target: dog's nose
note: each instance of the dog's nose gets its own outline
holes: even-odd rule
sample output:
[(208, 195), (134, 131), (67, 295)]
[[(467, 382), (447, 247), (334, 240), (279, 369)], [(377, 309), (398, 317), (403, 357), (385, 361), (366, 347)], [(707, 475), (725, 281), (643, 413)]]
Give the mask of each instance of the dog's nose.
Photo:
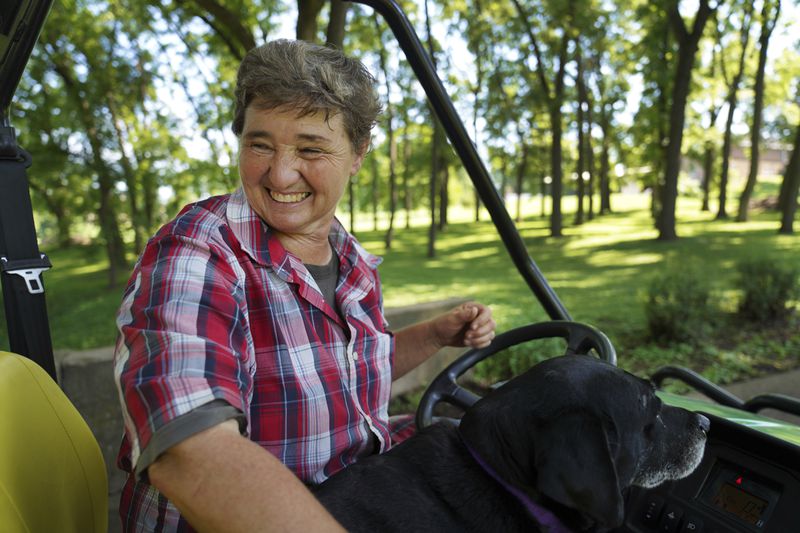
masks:
[(710, 429), (711, 424), (708, 418), (700, 414), (695, 413), (697, 421), (700, 428), (703, 432), (707, 433)]

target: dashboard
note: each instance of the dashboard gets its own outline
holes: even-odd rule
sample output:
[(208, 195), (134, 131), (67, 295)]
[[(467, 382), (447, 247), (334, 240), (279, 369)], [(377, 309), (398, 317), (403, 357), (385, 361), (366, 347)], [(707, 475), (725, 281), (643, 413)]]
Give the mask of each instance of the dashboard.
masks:
[(709, 413), (702, 413), (712, 420), (704, 456), (700, 465), (689, 477), (651, 489), (631, 488), (627, 495), (625, 525), (615, 531), (642, 533), (662, 532), (667, 533), (789, 533), (800, 532), (800, 446)]

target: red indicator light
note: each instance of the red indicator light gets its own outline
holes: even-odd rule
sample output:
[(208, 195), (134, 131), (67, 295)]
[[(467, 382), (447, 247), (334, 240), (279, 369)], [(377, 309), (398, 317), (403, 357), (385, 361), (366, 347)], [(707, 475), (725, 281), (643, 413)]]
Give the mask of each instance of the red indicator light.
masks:
[(737, 478), (735, 482), (737, 485), (741, 485), (743, 481), (743, 479), (741, 476)]

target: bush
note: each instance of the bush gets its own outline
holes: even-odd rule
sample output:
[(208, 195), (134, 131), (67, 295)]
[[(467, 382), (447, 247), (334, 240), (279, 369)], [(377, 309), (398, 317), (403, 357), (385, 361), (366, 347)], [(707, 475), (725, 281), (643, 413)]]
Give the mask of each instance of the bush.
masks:
[(761, 258), (744, 260), (737, 265), (739, 276), (738, 280), (743, 293), (743, 297), (739, 304), (739, 312), (744, 318), (759, 322), (765, 322), (777, 319), (783, 319), (789, 316), (793, 310), (793, 306), (789, 305), (800, 293), (800, 286), (798, 286), (798, 268), (763, 257)]
[(696, 268), (683, 267), (679, 270), (672, 270), (653, 279), (649, 285), (645, 309), (645, 313), (649, 334), (652, 339), (659, 342), (690, 342), (697, 341), (707, 333), (710, 327), (709, 320), (712, 315), (711, 292), (706, 281), (700, 275)]

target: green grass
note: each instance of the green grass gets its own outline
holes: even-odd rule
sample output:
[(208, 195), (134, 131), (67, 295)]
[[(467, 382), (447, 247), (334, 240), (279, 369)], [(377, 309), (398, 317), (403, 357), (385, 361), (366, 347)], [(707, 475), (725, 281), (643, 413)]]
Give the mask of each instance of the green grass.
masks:
[[(664, 364), (678, 364), (692, 367), (721, 382), (778, 369), (800, 366), (800, 333), (796, 323), (748, 327), (732, 319), (738, 296), (735, 264), (747, 257), (769, 255), (800, 263), (800, 236), (777, 235), (777, 215), (770, 213), (755, 214), (748, 223), (713, 221), (713, 213), (700, 213), (697, 200), (683, 199), (679, 202), (677, 231), (681, 239), (670, 243), (657, 241), (644, 196), (616, 196), (612, 204), (616, 213), (571, 227), (570, 203), (566, 202), (564, 238), (549, 238), (548, 220), (529, 216), (517, 226), (531, 254), (575, 320), (590, 323), (607, 333), (617, 348), (621, 366), (645, 374)], [(448, 230), (438, 235), (436, 258), (427, 258), (427, 229), (421, 212), (410, 230), (398, 228), (393, 249), (384, 251), (383, 230), (371, 231), (371, 218), (363, 214), (357, 222), (358, 237), (368, 250), (384, 257), (381, 272), (387, 308), (459, 296), (476, 299), (492, 306), (500, 331), (548, 318), (517, 272), (486, 214), (482, 222), (469, 222), (469, 210), (454, 210)], [(102, 251), (95, 247), (75, 247), (69, 250), (46, 250), (55, 266), (46, 276), (48, 306), (55, 349), (85, 349), (113, 344), (115, 336), (114, 316), (123, 288), (108, 288)], [(708, 317), (717, 324), (716, 333), (701, 346), (661, 347), (645, 342), (644, 293), (651, 278), (668, 269), (690, 264), (698, 264), (721, 307), (720, 317)], [(543, 348), (525, 347), (510, 350), (486, 373), (519, 372), (538, 358), (558, 352), (558, 346), (547, 342)], [(539, 212), (539, 201), (531, 201), (528, 212)], [(6, 346), (5, 329), (1, 328), (0, 346)]]
[[(564, 238), (549, 238), (548, 220), (531, 217), (517, 225), (532, 256), (574, 319), (595, 325), (608, 334), (618, 351), (621, 366), (644, 375), (667, 363), (690, 366), (723, 383), (774, 370), (800, 365), (800, 334), (794, 324), (744, 326), (729, 316), (737, 308), (736, 264), (747, 257), (768, 255), (799, 262), (798, 247), (800, 236), (777, 235), (776, 214), (757, 214), (746, 224), (713, 220), (713, 214), (699, 212), (699, 203), (690, 199), (680, 202), (678, 232), (681, 238), (675, 242), (658, 242), (643, 197), (615, 197), (615, 214), (598, 218), (577, 227), (565, 227)], [(385, 256), (381, 270), (387, 307), (456, 296), (470, 297), (492, 305), (500, 331), (548, 318), (514, 268), (490, 221), (477, 223), (455, 222), (439, 237), (438, 258), (427, 258), (427, 228), (419, 227), (399, 232), (397, 245), (390, 252), (382, 252), (382, 232), (362, 231), (358, 236), (368, 249)], [(644, 299), (647, 285), (655, 275), (690, 264), (698, 264), (721, 309), (716, 330), (704, 346), (662, 347), (646, 342)], [(489, 380), (519, 372), (537, 360), (561, 350), (557, 344), (547, 343), (543, 347), (529, 346), (512, 349), (479, 375)]]

